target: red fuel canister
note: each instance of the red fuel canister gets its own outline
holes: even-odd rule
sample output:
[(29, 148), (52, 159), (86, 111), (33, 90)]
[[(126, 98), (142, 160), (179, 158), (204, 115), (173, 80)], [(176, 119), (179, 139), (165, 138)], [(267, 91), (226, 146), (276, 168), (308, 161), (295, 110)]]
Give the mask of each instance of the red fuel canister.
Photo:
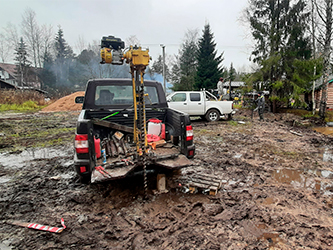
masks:
[(100, 140), (99, 137), (97, 140), (94, 136), (94, 142), (95, 148), (96, 158), (100, 158), (101, 156)]

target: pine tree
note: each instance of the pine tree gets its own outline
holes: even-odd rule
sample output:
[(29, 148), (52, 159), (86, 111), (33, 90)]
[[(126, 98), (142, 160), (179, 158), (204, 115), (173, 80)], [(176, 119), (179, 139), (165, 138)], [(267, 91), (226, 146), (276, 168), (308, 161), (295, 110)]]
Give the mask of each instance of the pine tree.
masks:
[(43, 68), (40, 72), (39, 77), (41, 79), (42, 85), (45, 88), (54, 88), (56, 84), (56, 77), (52, 69), (53, 65), (54, 65), (54, 61), (50, 53), (46, 51), (44, 55), (43, 62)]
[[(159, 55), (156, 61), (153, 62), (151, 69), (151, 73), (156, 73), (162, 75), (163, 75), (163, 57), (160, 55)], [(169, 80), (170, 76), (169, 68), (168, 67), (166, 63), (165, 67), (166, 79), (167, 82)]]
[(197, 73), (195, 79), (195, 89), (203, 89), (201, 88), (210, 89), (215, 89), (217, 83), (219, 79), (222, 75), (222, 69), (221, 64), (223, 60), (222, 55), (217, 56), (217, 51), (215, 50), (216, 44), (213, 39), (213, 34), (210, 29), (210, 25), (206, 24), (204, 27), (203, 34), (202, 38), (199, 39), (199, 42), (197, 58), (198, 62)]
[(70, 75), (69, 77), (70, 72), (69, 70), (71, 66), (74, 56), (73, 50), (71, 48), (67, 43), (64, 38), (63, 30), (59, 27), (55, 40), (54, 46), (55, 50), (55, 66), (56, 84), (57, 86), (70, 84)]
[(195, 79), (197, 67), (197, 53), (198, 49), (197, 40), (197, 34), (198, 34), (197, 30), (190, 30), (185, 34), (185, 38), (180, 50), (178, 56), (176, 56), (176, 61), (172, 67), (171, 80), (173, 84), (173, 90), (175, 91), (186, 90), (191, 91), (189, 90), (194, 90)]
[(16, 71), (15, 73), (18, 80), (18, 84), (21, 86), (25, 85), (27, 83), (29, 70), (31, 62), (26, 58), (28, 58), (27, 47), (21, 36), (20, 41), (20, 42), (19, 42), (15, 50), (15, 55), (16, 55), (14, 59), (16, 62)]
[(252, 53), (253, 57), (253, 61), (258, 63), (260, 67), (259, 72), (253, 75), (258, 77), (254, 82), (260, 83), (261, 88), (265, 88), (271, 92), (270, 98), (273, 105), (273, 112), (275, 112), (277, 107), (277, 102), (286, 102), (290, 97), (294, 97), (294, 94), (297, 89), (297, 85), (292, 80), (295, 73), (296, 67), (294, 66), (295, 60), (309, 60), (311, 53), (309, 35), (307, 31), (307, 24), (309, 16), (304, 0), (293, 1), (287, 0), (250, 0), (247, 10), (247, 17), (251, 27), (252, 35), (256, 43), (255, 48)]

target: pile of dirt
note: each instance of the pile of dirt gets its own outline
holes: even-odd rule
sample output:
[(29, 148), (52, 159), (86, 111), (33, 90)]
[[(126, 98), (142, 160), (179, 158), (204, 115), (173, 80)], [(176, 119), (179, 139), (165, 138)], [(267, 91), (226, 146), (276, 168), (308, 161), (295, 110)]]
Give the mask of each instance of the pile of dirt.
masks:
[(82, 104), (76, 104), (75, 102), (75, 98), (78, 96), (84, 96), (85, 91), (78, 91), (80, 92), (76, 92), (69, 95), (61, 98), (44, 108), (40, 111), (47, 112), (66, 111), (77, 111), (82, 109)]

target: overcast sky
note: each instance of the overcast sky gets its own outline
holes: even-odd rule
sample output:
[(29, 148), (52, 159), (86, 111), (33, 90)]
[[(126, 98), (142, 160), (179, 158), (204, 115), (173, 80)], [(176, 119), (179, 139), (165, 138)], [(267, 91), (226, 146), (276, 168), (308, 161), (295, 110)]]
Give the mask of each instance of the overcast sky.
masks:
[(248, 32), (239, 21), (243, 9), (248, 5), (248, 0), (238, 0), (234, 1), (226, 0), (0, 0), (1, 12), (0, 19), (1, 33), (8, 22), (15, 24), (19, 32), (22, 16), (26, 8), (30, 8), (35, 11), (37, 20), (39, 25), (45, 24), (53, 26), (56, 34), (59, 24), (64, 32), (64, 38), (77, 54), (75, 46), (78, 42), (80, 35), (88, 44), (95, 40), (100, 40), (102, 36), (114, 35), (124, 40), (131, 36), (136, 36), (144, 48), (148, 47), (153, 60), (157, 59), (158, 55), (163, 54), (160, 44), (164, 44), (167, 55), (177, 54), (187, 30), (198, 29), (200, 38), (205, 24), (209, 22), (216, 44), (218, 53), (224, 52), (224, 58), (223, 65), (229, 69), (231, 62), (238, 71), (250, 66), (249, 58), (251, 51), (251, 43)]

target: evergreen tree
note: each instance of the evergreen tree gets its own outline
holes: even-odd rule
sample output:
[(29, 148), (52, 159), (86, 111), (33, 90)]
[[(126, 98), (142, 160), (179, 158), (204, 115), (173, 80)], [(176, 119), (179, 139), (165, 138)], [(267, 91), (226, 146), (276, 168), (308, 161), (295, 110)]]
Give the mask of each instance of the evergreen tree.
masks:
[(270, 99), (273, 105), (273, 112), (275, 112), (278, 103), (287, 102), (290, 97), (296, 97), (297, 82), (292, 82), (293, 76), (297, 67), (294, 66), (295, 60), (309, 60), (311, 53), (309, 35), (307, 31), (307, 25), (309, 16), (304, 0), (293, 1), (289, 0), (250, 0), (250, 4), (247, 10), (247, 17), (250, 24), (253, 37), (256, 42), (254, 51), (251, 54), (254, 56), (253, 61), (258, 63), (260, 67), (259, 72), (253, 75), (259, 78), (251, 78), (251, 84), (255, 84), (271, 92)]
[(17, 79), (18, 79), (18, 84), (21, 86), (25, 85), (28, 81), (28, 76), (31, 62), (26, 58), (28, 58), (27, 47), (22, 37), (21, 37), (19, 42), (15, 50), (15, 55), (16, 55), (14, 59), (16, 62), (16, 70), (15, 74)]
[(39, 77), (41, 80), (43, 88), (55, 88), (56, 82), (56, 77), (52, 69), (54, 62), (54, 61), (51, 54), (47, 51), (46, 50), (44, 55), (43, 62), (43, 68), (40, 72)]
[(58, 86), (65, 85), (69, 85), (70, 83), (69, 77), (70, 78), (69, 74), (74, 72), (72, 70), (70, 73), (70, 69), (72, 62), (73, 64), (74, 54), (72, 48), (68, 45), (64, 38), (63, 30), (59, 27), (55, 40), (54, 46), (55, 52), (55, 59), (54, 70), (56, 77), (56, 85)]
[(206, 24), (204, 27), (203, 34), (202, 38), (199, 39), (199, 43), (197, 57), (198, 62), (197, 73), (195, 79), (195, 89), (203, 89), (201, 88), (210, 89), (215, 89), (217, 83), (219, 79), (222, 75), (222, 69), (221, 64), (223, 60), (222, 55), (217, 56), (217, 51), (215, 50), (216, 44), (213, 39), (213, 34), (210, 29), (210, 25)]
[(231, 63), (230, 67), (228, 72), (229, 78), (231, 81), (234, 81), (236, 78), (237, 73), (235, 68), (233, 67), (233, 63)]
[(189, 30), (185, 35), (185, 40), (180, 49), (179, 54), (176, 58), (176, 62), (173, 64), (172, 69), (171, 80), (173, 84), (173, 91), (188, 90), (194, 90), (195, 79), (197, 64), (197, 53), (198, 49), (197, 42), (197, 30)]
[[(156, 61), (153, 62), (150, 73), (154, 74), (155, 73), (162, 75), (163, 75), (163, 57), (160, 55), (159, 55)], [(170, 74), (169, 69), (167, 65), (165, 65), (165, 71), (166, 77), (166, 81), (168, 81), (170, 77)]]

